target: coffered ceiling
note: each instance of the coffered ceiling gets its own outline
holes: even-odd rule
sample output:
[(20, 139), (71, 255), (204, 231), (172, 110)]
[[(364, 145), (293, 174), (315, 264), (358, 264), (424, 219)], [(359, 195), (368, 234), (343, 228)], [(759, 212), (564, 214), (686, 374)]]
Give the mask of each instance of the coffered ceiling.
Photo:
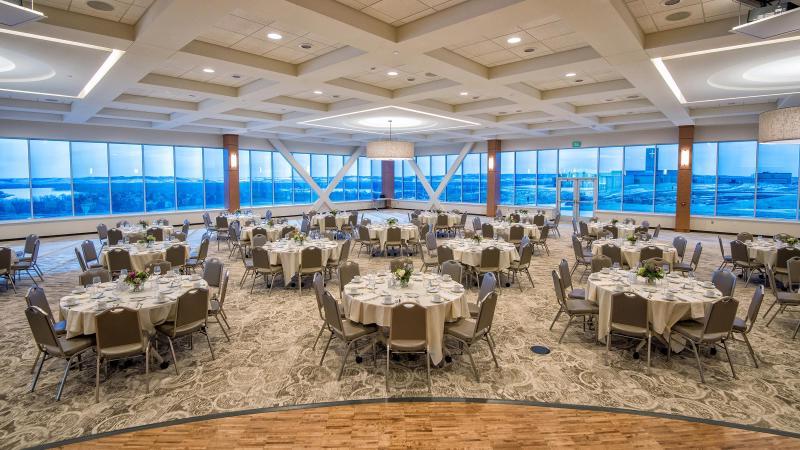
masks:
[[(464, 127), (422, 127), (404, 136), (422, 145), (484, 140), (495, 137), (503, 139), (672, 127), (685, 124), (755, 122), (759, 112), (797, 101), (790, 91), (773, 90), (755, 100), (742, 93), (704, 104), (682, 104), (659, 73), (652, 59), (751, 43), (753, 39), (728, 32), (738, 22), (739, 4), (730, 0), (594, 0), (546, 2), (535, 0), (234, 0), (221, 1), (167, 0), (42, 0), (34, 3), (48, 18), (13, 30), (126, 52), (84, 99), (67, 99), (0, 90), (0, 114), (2, 118), (220, 134), (225, 133), (357, 146), (375, 137), (355, 127), (325, 128), (316, 125), (333, 116), (357, 117), (392, 106), (419, 116), (461, 121)], [(712, 68), (674, 62), (669, 65), (695, 98), (717, 99), (699, 77)], [(65, 55), (39, 48), (37, 56), (59, 73), (97, 66), (96, 55)], [(25, 44), (0, 32), (0, 56), (11, 61)], [(16, 69), (0, 60), (0, 89), (13, 77)], [(786, 49), (767, 45), (760, 47), (759, 64), (770, 61), (768, 52)], [(726, 54), (715, 55), (714, 68), (726, 66)], [(728, 61), (744, 72), (746, 61)], [(27, 90), (36, 92), (37, 82), (31, 81)]]

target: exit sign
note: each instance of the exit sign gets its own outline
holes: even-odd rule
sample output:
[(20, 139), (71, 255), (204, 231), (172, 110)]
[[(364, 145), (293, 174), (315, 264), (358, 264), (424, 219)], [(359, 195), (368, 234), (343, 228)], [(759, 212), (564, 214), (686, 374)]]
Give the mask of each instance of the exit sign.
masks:
[(576, 141), (572, 141), (572, 147), (575, 148), (580, 148), (582, 146), (582, 142), (580, 141), (574, 140)]

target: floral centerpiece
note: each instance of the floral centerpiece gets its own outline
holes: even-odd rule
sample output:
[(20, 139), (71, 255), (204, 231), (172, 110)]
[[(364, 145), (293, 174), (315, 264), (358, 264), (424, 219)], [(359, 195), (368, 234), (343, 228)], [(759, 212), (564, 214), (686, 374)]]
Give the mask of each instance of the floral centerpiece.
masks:
[(665, 275), (663, 268), (656, 264), (652, 262), (646, 262), (637, 270), (637, 275), (645, 278), (648, 284), (654, 284), (656, 280), (663, 279)]
[(296, 243), (299, 245), (303, 245), (307, 237), (304, 233), (296, 231), (292, 234), (292, 235), (291, 239)]
[(274, 226), (274, 221), (271, 219), (270, 218), (267, 222), (267, 224), (270, 228)]
[(440, 214), (444, 213), (444, 210), (440, 209), (434, 209), (434, 211), (436, 214)]
[(335, 216), (340, 212), (336, 209), (331, 209), (330, 212), (331, 215)]
[(125, 283), (133, 287), (133, 291), (141, 291), (143, 287), (149, 276), (146, 272), (129, 272), (124, 280)]
[(798, 238), (791, 236), (790, 236), (786, 238), (785, 239), (784, 241), (788, 246), (793, 247), (798, 243)]
[(399, 281), (401, 287), (407, 287), (413, 273), (413, 268), (408, 266), (402, 267), (395, 270), (393, 274), (396, 280)]
[(238, 209), (234, 211), (234, 215), (238, 216), (242, 214), (242, 213), (241, 209)]
[(393, 217), (388, 219), (387, 218), (386, 222), (389, 226), (393, 226), (397, 224), (398, 223), (398, 219)]
[(474, 243), (479, 244), (483, 239), (483, 237), (479, 235), (475, 234), (477, 235), (472, 236), (472, 239)]
[(137, 223), (144, 229), (146, 229), (148, 227), (148, 223), (147, 221), (142, 219)]
[(518, 209), (517, 211), (519, 214), (526, 215), (528, 214), (528, 210), (526, 209)]
[(146, 239), (146, 243), (148, 247), (152, 247), (154, 244), (156, 240), (155, 236), (151, 235), (147, 235), (145, 239)]
[(618, 223), (619, 222), (618, 219), (614, 218), (616, 219), (612, 219), (611, 222), (612, 225), (616, 226)]
[(635, 244), (637, 240), (637, 236), (635, 235), (631, 235), (626, 238), (626, 239), (631, 245)]

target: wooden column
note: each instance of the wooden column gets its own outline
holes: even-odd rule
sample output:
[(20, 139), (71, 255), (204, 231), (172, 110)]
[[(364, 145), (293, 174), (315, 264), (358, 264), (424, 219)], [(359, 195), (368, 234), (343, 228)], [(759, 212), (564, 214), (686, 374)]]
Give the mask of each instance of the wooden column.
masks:
[(501, 151), (501, 142), (498, 138), (487, 141), (487, 186), (486, 217), (494, 217), (496, 208), (499, 204), (500, 190), (500, 159), (499, 154)]
[(381, 165), (382, 187), (382, 193), (387, 200), (385, 204), (387, 208), (391, 207), (391, 199), (393, 199), (394, 193), (394, 178), (395, 164), (399, 163), (392, 160), (383, 160)]
[(239, 143), (239, 135), (225, 134), (223, 136), (224, 160), (224, 204), (226, 209), (231, 212), (240, 209), (239, 169), (239, 157), (238, 153)]
[(690, 232), (691, 204), (692, 160), (694, 126), (690, 125), (688, 126), (679, 126), (678, 161), (678, 174), (675, 219), (675, 230), (681, 232)]

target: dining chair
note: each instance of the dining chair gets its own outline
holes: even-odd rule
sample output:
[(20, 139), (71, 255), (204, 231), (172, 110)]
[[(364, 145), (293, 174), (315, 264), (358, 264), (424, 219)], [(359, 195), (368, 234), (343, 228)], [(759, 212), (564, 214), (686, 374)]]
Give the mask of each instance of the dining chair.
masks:
[(112, 275), (118, 275), (120, 271), (124, 269), (130, 272), (134, 271), (131, 260), (131, 256), (128, 250), (123, 248), (113, 248), (106, 253), (106, 264)]
[(489, 292), (480, 303), (479, 311), (476, 320), (462, 318), (455, 323), (445, 323), (445, 337), (449, 337), (457, 341), (461, 349), (466, 352), (471, 364), (476, 381), (480, 381), (478, 370), (471, 352), (472, 347), (483, 340), (487, 343), (496, 368), (500, 368), (494, 349), (494, 340), (491, 334), (493, 321), (498, 297), (496, 292)]
[(338, 303), (334, 297), (329, 292), (325, 291), (322, 298), (322, 304), (324, 311), (325, 322), (328, 329), (331, 333), (320, 360), (320, 366), (322, 366), (329, 347), (331, 342), (335, 338), (341, 340), (346, 346), (346, 350), (338, 373), (337, 380), (341, 379), (348, 356), (354, 350), (358, 358), (358, 343), (367, 339), (372, 340), (373, 361), (375, 364), (377, 355), (375, 352), (375, 339), (377, 336), (378, 328), (374, 325), (362, 325), (342, 318), (342, 314)]
[(532, 243), (534, 251), (536, 247), (540, 247), (545, 250), (548, 256), (550, 255), (549, 248), (547, 242), (550, 227), (547, 225), (543, 225), (540, 229), (540, 238), (531, 240), (531, 245)]
[(441, 266), (441, 276), (449, 275), (453, 281), (460, 283), (464, 282), (463, 281), (463, 266), (457, 261), (453, 260), (449, 260), (443, 262)]
[(734, 294), (736, 282), (736, 276), (731, 271), (725, 270), (717, 270), (712, 273), (711, 282), (723, 295), (732, 297)]
[(430, 357), (428, 345), (427, 326), (427, 310), (417, 302), (406, 301), (395, 305), (391, 311), (391, 325), (386, 343), (386, 355), (387, 359), (385, 377), (386, 389), (389, 390), (389, 376), (391, 357), (391, 353), (422, 354), (426, 362), (427, 369), (428, 391), (431, 391)]
[(164, 241), (164, 229), (159, 227), (149, 227), (146, 232), (146, 236), (150, 236), (154, 237), (156, 241)]
[(107, 231), (107, 244), (110, 246), (118, 245), (124, 241), (124, 235), (122, 231), (118, 228), (113, 228)]
[(788, 269), (787, 264), (788, 260), (794, 257), (800, 257), (800, 248), (786, 246), (778, 248), (776, 252), (776, 259), (775, 263), (772, 268), (772, 269), (775, 274), (786, 275), (788, 274)]
[(758, 368), (758, 360), (751, 344), (747, 336), (751, 332), (759, 313), (764, 296), (764, 286), (758, 285), (754, 291), (745, 318), (736, 317), (733, 323), (731, 340), (733, 340), (737, 334), (742, 336), (744, 341), (747, 346), (756, 368)]
[(490, 223), (482, 223), (481, 226), (481, 234), (483, 238), (488, 239), (492, 239), (495, 237), (494, 228), (492, 224)]
[(530, 282), (532, 288), (536, 288), (530, 272), (530, 267), (533, 251), (532, 244), (529, 243), (521, 246), (520, 257), (518, 261), (512, 261), (508, 269), (507, 270), (512, 277), (512, 281), (517, 283), (521, 292), (522, 290), (522, 279), (517, 280), (517, 274), (525, 274)]
[(761, 263), (750, 257), (749, 250), (744, 241), (738, 239), (730, 242), (733, 270), (740, 269), (742, 276), (745, 280), (745, 286), (746, 288), (749, 284), (753, 271), (764, 272), (764, 264)]
[(208, 284), (209, 288), (213, 288), (217, 291), (212, 294), (212, 298), (215, 298), (222, 286), (222, 281), (225, 271), (224, 264), (219, 258), (209, 258), (204, 266), (202, 274), (202, 279)]
[(699, 264), (702, 251), (702, 243), (698, 242), (695, 247), (690, 263), (681, 262), (677, 262), (673, 264), (673, 271), (682, 273), (685, 277), (689, 273), (695, 273)]
[(606, 338), (606, 350), (610, 353), (612, 342), (612, 336), (618, 336), (646, 341), (647, 345), (647, 366), (651, 367), (651, 341), (652, 335), (649, 323), (649, 315), (650, 305), (648, 300), (638, 294), (630, 292), (619, 292), (612, 295), (610, 305), (610, 314), (608, 334)]
[(591, 264), (591, 272), (596, 273), (601, 271), (605, 268), (611, 268), (613, 265), (613, 261), (607, 256), (601, 254), (593, 257)]
[(403, 256), (402, 255), (405, 244), (402, 238), (402, 232), (400, 228), (396, 226), (389, 226), (386, 232), (386, 240), (382, 249), (383, 253), (387, 256), (389, 255), (389, 249), (392, 248), (398, 249), (399, 255)]
[(208, 316), (213, 317), (220, 327), (229, 343), (230, 339), (225, 327), (230, 328), (224, 308), (227, 291), (227, 287), (229, 280), (229, 271), (225, 269), (218, 292), (209, 302)]
[(314, 245), (303, 248), (300, 253), (300, 264), (297, 273), (298, 292), (302, 296), (302, 279), (304, 275), (312, 275), (319, 272), (324, 274), (324, 265), (322, 249)]
[(573, 254), (575, 259), (571, 273), (574, 274), (578, 266), (582, 266), (584, 269), (581, 275), (581, 280), (584, 274), (591, 269), (591, 260), (593, 256), (585, 254), (580, 240), (578, 236), (573, 234), (571, 240), (572, 238), (572, 242)]
[(177, 297), (176, 311), (174, 320), (165, 322), (156, 326), (156, 331), (167, 338), (176, 373), (179, 374), (176, 356), (174, 349), (173, 341), (179, 338), (189, 336), (190, 340), (193, 334), (199, 332), (205, 336), (208, 344), (212, 359), (215, 359), (213, 350), (207, 330), (208, 306), (209, 291), (204, 288), (193, 288)]
[(676, 236), (673, 240), (672, 244), (676, 251), (677, 256), (679, 262), (683, 262), (687, 244), (687, 239), (682, 236)]
[(747, 232), (741, 232), (737, 234), (737, 236), (736, 240), (744, 242), (749, 241), (753, 241), (754, 239), (753, 235), (751, 233)]
[[(481, 276), (486, 273), (493, 273), (499, 281), (500, 279), (500, 262), (501, 252), (499, 248), (494, 246), (490, 246), (485, 248), (481, 251), (480, 264), (473, 269), (476, 279), (480, 279)], [(498, 287), (501, 291), (500, 283)]]
[(38, 286), (33, 286), (28, 289), (25, 297), (27, 306), (31, 306), (38, 307), (47, 314), (53, 324), (53, 328), (57, 335), (62, 335), (66, 333), (66, 320), (56, 321), (54, 317), (45, 293), (44, 289)]
[(389, 270), (393, 273), (399, 269), (404, 268), (413, 268), (413, 261), (407, 257), (401, 258), (394, 258), (389, 261)]
[(446, 261), (454, 260), (454, 253), (452, 248), (448, 245), (444, 244), (440, 244), (436, 249), (437, 265), (437, 271), (441, 272), (441, 265)]
[[(774, 277), (774, 272), (770, 278), (772, 289), (776, 299), (766, 312), (765, 317), (767, 316), (773, 307), (777, 305), (778, 307), (771, 319), (768, 321), (766, 326), (768, 327), (776, 317), (790, 307), (800, 306), (800, 292), (799, 294), (796, 287), (800, 282), (800, 257), (791, 258), (787, 263), (788, 273), (787, 281), (785, 285), (787, 288), (787, 292), (777, 291), (776, 284)], [(800, 322), (793, 335), (793, 339), (800, 328)]]
[(649, 245), (642, 248), (639, 253), (640, 264), (641, 266), (642, 262), (652, 258), (662, 258), (663, 260), (664, 255), (664, 251), (659, 247), (653, 245)]
[(566, 259), (562, 259), (558, 265), (559, 275), (562, 285), (563, 292), (567, 293), (567, 298), (572, 299), (586, 299), (586, 290), (583, 288), (575, 288), (572, 282), (572, 275), (569, 270), (569, 264)]
[(509, 229), (509, 235), (508, 242), (513, 244), (518, 247), (522, 240), (525, 234), (525, 228), (518, 223), (514, 223), (516, 224), (511, 225)]
[(201, 240), (198, 250), (196, 254), (191, 254), (185, 264), (185, 271), (195, 272), (198, 267), (203, 267), (207, 258), (208, 250), (210, 243), (210, 237), (204, 236)]
[[(256, 281), (259, 276), (264, 279), (265, 285), (269, 287), (268, 295), (270, 296), (275, 283), (275, 278), (279, 275), (283, 276), (283, 267), (279, 264), (274, 265), (270, 263), (269, 251), (263, 247), (255, 247), (252, 251), (252, 270), (253, 278), (250, 292), (253, 292)], [(287, 284), (286, 279), (283, 283)]]
[(552, 330), (552, 328), (562, 314), (566, 314), (569, 318), (559, 338), (559, 344), (561, 343), (565, 334), (575, 317), (579, 317), (583, 318), (583, 326), (585, 332), (586, 322), (586, 317), (597, 316), (599, 313), (598, 307), (583, 299), (567, 299), (558, 272), (552, 269), (551, 273), (556, 299), (559, 305), (559, 309), (549, 329)]
[(725, 248), (723, 244), (722, 239), (719, 235), (718, 240), (721, 254), (722, 258), (722, 261), (717, 270), (719, 270), (723, 269), (726, 265), (731, 264), (732, 266), (733, 261), (731, 256), (725, 254)]
[(95, 315), (96, 362), (95, 385), (95, 402), (99, 402), (100, 394), (100, 369), (111, 360), (127, 359), (136, 356), (144, 356), (145, 368), (145, 392), (149, 393), (149, 369), (151, 342), (151, 336), (143, 330), (138, 310), (118, 306), (101, 312)]
[(84, 287), (90, 286), (93, 282), (94, 278), (99, 278), (103, 283), (112, 281), (112, 276), (110, 271), (104, 268), (93, 268), (82, 272), (79, 276), (79, 284)]
[(187, 260), (187, 250), (185, 245), (179, 244), (174, 244), (166, 248), (165, 255), (165, 260), (170, 263), (173, 269), (179, 269), (184, 273)]
[(144, 268), (146, 273), (153, 275), (157, 266), (161, 274), (165, 274), (169, 273), (172, 269), (172, 264), (165, 260), (158, 259), (147, 263)]
[(344, 287), (351, 282), (356, 276), (360, 276), (360, 268), (358, 263), (354, 261), (347, 261), (339, 265), (338, 269), (338, 273), (339, 287), (340, 298), (343, 298)]
[(103, 223), (99, 223), (96, 228), (98, 236), (99, 242), (101, 245), (101, 250), (106, 244), (107, 246), (108, 234), (108, 230), (107, 226)]
[(342, 264), (348, 261), (350, 252), (352, 245), (352, 238), (346, 238), (340, 249), (338, 259), (330, 259), (325, 266), (328, 275), (328, 279), (332, 278), (333, 274), (338, 268)]
[(479, 291), (475, 303), (468, 303), (468, 308), (470, 313), (470, 317), (477, 318), (480, 310), (480, 303), (489, 293), (497, 291), (497, 277), (492, 273), (486, 273), (480, 281)]

